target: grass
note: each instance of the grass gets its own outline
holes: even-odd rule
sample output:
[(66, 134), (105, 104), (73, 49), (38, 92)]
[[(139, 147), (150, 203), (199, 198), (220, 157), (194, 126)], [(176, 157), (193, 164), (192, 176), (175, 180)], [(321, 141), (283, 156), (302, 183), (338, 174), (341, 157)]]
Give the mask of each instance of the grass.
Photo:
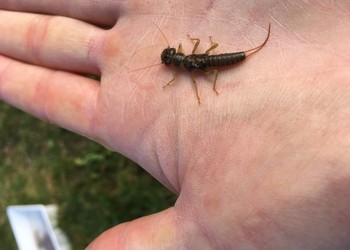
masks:
[(73, 245), (73, 249), (83, 249), (97, 236), (105, 230), (117, 224), (162, 210), (174, 204), (176, 197), (133, 162), (118, 154), (110, 152), (96, 143), (65, 130), (40, 121), (28, 115), (5, 104), (0, 103), (0, 239), (1, 249), (17, 249), (6, 214), (7, 205), (32, 204), (58, 204), (60, 208), (59, 217), (59, 225), (65, 232)]

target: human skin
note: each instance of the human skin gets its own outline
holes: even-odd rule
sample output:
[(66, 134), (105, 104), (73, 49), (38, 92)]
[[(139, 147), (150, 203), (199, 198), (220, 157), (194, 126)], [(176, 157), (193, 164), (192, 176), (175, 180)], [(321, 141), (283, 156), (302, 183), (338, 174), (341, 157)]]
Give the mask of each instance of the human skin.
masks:
[[(201, 1), (125, 1), (1, 0), (0, 8), (0, 99), (37, 117), (95, 140), (112, 150), (120, 152), (139, 164), (167, 187), (179, 195), (174, 206), (164, 211), (116, 226), (102, 234), (89, 246), (89, 250), (110, 249), (349, 249), (350, 245), (350, 94), (350, 1), (247, 1), (243, 0)], [(238, 65), (219, 71), (217, 86), (218, 96), (212, 90), (212, 76), (196, 76), (202, 103), (198, 104), (188, 71), (180, 73), (172, 87), (162, 88), (172, 77), (172, 69), (163, 65), (135, 71), (140, 68), (159, 63), (161, 50), (168, 46), (155, 24), (161, 29), (172, 47), (182, 43), (186, 54), (191, 52), (193, 44), (187, 39), (187, 34), (201, 39), (199, 53), (210, 47), (209, 36), (220, 45), (213, 53), (248, 50), (260, 44), (265, 38), (269, 22), (271, 25), (271, 36), (264, 48)], [(100, 82), (75, 73), (85, 73), (102, 76)], [(103, 29), (93, 25), (113, 28)]]

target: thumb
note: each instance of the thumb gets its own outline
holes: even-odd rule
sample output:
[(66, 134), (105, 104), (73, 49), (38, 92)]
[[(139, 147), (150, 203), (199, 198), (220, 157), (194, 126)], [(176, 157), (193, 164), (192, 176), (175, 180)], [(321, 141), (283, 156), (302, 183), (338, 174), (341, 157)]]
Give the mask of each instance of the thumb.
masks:
[(87, 250), (102, 250), (141, 249), (179, 249), (182, 243), (177, 234), (177, 219), (173, 208), (170, 208), (159, 213), (143, 217), (130, 222), (127, 222), (114, 227), (106, 231), (99, 236), (88, 246)]

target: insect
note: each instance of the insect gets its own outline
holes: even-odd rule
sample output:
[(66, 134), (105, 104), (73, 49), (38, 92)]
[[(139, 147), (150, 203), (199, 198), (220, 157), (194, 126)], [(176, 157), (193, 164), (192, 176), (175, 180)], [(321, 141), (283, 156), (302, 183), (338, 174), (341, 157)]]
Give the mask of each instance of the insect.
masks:
[[(229, 53), (225, 53), (214, 55), (208, 54), (213, 50), (218, 47), (218, 43), (213, 42), (211, 37), (209, 37), (211, 45), (204, 53), (200, 54), (196, 54), (196, 51), (200, 43), (200, 39), (196, 38), (193, 38), (188, 35), (188, 38), (193, 42), (195, 42), (194, 46), (190, 55), (185, 55), (182, 50), (182, 43), (179, 44), (177, 50), (175, 48), (171, 48), (168, 41), (163, 33), (157, 25), (155, 25), (162, 35), (166, 41), (169, 46), (161, 52), (161, 63), (167, 66), (173, 65), (175, 66), (175, 70), (173, 74), (173, 78), (165, 85), (162, 87), (164, 88), (173, 84), (177, 76), (179, 69), (183, 68), (191, 73), (191, 80), (194, 85), (197, 99), (199, 104), (201, 103), (200, 98), (198, 91), (197, 83), (194, 76), (194, 72), (199, 71), (207, 73), (214, 73), (213, 89), (216, 94), (220, 94), (219, 93), (216, 88), (217, 79), (218, 75), (218, 67), (228, 66), (236, 64), (243, 61), (246, 58), (260, 50), (267, 42), (270, 36), (271, 24), (269, 24), (268, 29), (267, 35), (265, 41), (260, 45), (252, 49), (246, 51)], [(145, 68), (152, 67), (153, 66), (149, 66)], [(156, 64), (155, 66), (160, 64)]]

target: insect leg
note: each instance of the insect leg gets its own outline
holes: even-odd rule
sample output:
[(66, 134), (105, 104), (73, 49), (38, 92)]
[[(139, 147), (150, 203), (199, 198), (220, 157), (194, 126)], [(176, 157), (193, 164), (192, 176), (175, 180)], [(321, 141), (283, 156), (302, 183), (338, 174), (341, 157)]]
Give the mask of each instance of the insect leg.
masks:
[(209, 74), (213, 73), (215, 74), (214, 78), (213, 89), (216, 94), (219, 95), (219, 93), (216, 88), (216, 84), (218, 75), (218, 70), (216, 69), (212, 69), (207, 71), (204, 73)]
[(205, 51), (205, 54), (210, 54), (208, 53), (218, 47), (218, 43), (216, 43), (212, 41), (212, 37), (210, 35), (209, 39), (210, 37), (211, 47)]
[(182, 48), (182, 44), (180, 43), (177, 50), (177, 53), (183, 53)]
[(189, 39), (193, 42), (195, 41), (195, 45), (194, 46), (191, 54), (194, 54), (198, 47), (200, 42), (200, 39), (196, 38), (192, 38), (188, 35), (187, 35)]
[(177, 76), (178, 71), (174, 71), (173, 75), (173, 79), (171, 80), (165, 85), (162, 87), (164, 88), (168, 86), (171, 86), (175, 80)]
[(194, 77), (194, 72), (191, 73), (191, 78), (193, 83), (195, 87), (196, 94), (198, 102), (198, 104), (201, 104), (200, 100), (200, 96), (199, 95), (196, 81)]

